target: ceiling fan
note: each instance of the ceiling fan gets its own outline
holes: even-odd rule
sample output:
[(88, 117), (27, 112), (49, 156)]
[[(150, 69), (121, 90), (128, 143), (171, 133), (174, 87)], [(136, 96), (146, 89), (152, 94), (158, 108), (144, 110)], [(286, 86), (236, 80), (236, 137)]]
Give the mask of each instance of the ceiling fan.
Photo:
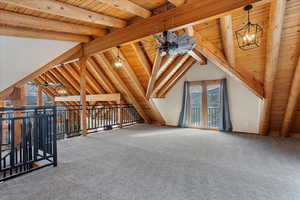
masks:
[(177, 36), (174, 32), (168, 31), (164, 31), (162, 34), (154, 35), (154, 37), (157, 41), (156, 48), (160, 50), (161, 57), (162, 56), (164, 56), (168, 54), (171, 55), (176, 55), (183, 54), (187, 53), (196, 47), (196, 38), (190, 38), (189, 34), (184, 34)]
[(29, 82), (28, 85), (36, 86), (39, 87), (39, 86), (42, 87), (50, 87), (57, 88), (64, 87), (64, 85), (60, 83), (56, 83), (47, 81), (47, 80), (45, 73), (43, 78), (43, 75), (41, 75), (41, 79), (45, 82), (41, 83), (39, 83)]
[(64, 87), (64, 85), (59, 83), (49, 83), (45, 81), (45, 83), (37, 83), (29, 82), (28, 85), (38, 86), (43, 87), (56, 87), (54, 88), (60, 87)]

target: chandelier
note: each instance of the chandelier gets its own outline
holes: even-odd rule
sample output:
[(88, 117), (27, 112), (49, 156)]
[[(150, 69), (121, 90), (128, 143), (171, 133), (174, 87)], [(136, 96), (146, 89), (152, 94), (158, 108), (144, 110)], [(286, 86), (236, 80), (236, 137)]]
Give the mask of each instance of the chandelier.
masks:
[(250, 20), (250, 11), (253, 7), (252, 5), (248, 5), (244, 7), (244, 10), (248, 12), (248, 20), (247, 24), (240, 29), (236, 31), (235, 32), (238, 43), (239, 48), (243, 50), (248, 50), (260, 47), (261, 42), (263, 34), (263, 29), (260, 25), (256, 24), (252, 24)]
[(114, 58), (115, 62), (114, 60), (114, 65), (116, 69), (118, 69), (122, 67), (123, 67), (124, 60), (120, 57), (120, 46), (117, 46), (118, 52), (117, 57)]

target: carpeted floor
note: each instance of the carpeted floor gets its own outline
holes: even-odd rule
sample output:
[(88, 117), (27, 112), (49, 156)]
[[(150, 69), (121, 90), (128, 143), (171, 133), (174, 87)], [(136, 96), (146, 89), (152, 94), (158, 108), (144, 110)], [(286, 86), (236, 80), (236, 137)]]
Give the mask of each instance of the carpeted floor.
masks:
[(0, 184), (0, 200), (7, 200), (300, 200), (300, 140), (244, 135), (237, 135), (193, 129), (181, 129), (140, 124), (135, 126), (113, 131), (93, 134), (86, 137), (79, 137), (60, 141), (58, 145), (59, 151), (59, 164), (57, 168), (49, 167)]

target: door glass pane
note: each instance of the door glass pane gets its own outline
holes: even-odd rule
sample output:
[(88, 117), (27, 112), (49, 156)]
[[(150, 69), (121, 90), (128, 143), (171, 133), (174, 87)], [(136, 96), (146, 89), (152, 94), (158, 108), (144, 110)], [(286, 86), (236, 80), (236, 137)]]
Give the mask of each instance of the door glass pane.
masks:
[(199, 127), (203, 126), (203, 123), (201, 118), (202, 106), (202, 87), (198, 85), (194, 86), (191, 86), (190, 89), (190, 100), (191, 110), (190, 125), (192, 126)]
[(219, 84), (217, 85), (209, 85), (207, 86), (208, 104), (208, 127), (211, 128), (218, 128), (220, 120), (220, 86)]

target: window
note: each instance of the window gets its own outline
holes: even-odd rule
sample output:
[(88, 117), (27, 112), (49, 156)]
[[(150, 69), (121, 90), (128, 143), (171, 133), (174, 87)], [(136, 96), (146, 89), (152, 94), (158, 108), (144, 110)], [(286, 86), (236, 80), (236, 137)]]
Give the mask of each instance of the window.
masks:
[[(25, 87), (25, 104), (28, 105), (38, 105), (38, 86), (34, 85), (26, 84)], [(50, 97), (43, 91), (42, 94), (42, 99), (43, 105), (51, 105), (52, 103), (52, 101)]]
[(218, 128), (220, 120), (220, 80), (214, 80), (212, 81), (200, 81), (190, 82), (190, 115), (189, 124), (191, 127), (210, 128), (214, 129)]

